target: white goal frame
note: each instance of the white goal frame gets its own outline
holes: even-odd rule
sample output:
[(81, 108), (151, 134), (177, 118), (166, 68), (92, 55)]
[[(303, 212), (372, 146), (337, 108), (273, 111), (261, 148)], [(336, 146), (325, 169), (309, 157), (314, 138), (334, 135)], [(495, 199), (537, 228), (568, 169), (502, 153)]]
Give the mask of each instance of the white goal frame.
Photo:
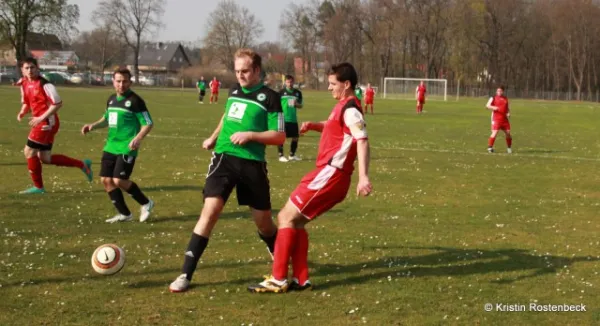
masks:
[(415, 78), (411, 78), (391, 77), (385, 77), (383, 80), (383, 93), (382, 95), (384, 99), (387, 98), (387, 81), (395, 81), (393, 80), (402, 81), (415, 81), (420, 82), (418, 81), (431, 82), (443, 82), (444, 84), (444, 91), (443, 98), (444, 96), (444, 101), (447, 101), (447, 95), (448, 91), (447, 84), (447, 79), (437, 79)]

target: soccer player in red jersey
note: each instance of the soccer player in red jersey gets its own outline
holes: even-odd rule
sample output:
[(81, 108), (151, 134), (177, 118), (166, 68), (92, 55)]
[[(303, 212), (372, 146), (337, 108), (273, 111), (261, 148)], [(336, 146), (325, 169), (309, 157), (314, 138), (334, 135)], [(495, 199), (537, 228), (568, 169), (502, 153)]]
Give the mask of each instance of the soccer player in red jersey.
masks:
[(218, 97), (219, 91), (221, 84), (217, 79), (216, 77), (213, 77), (213, 81), (212, 79), (209, 84), (210, 91), (211, 90), (210, 103), (211, 105), (214, 101), (215, 104), (218, 103)]
[(422, 113), (425, 102), (426, 87), (424, 82), (422, 81), (421, 80), (419, 86), (417, 86), (416, 91), (417, 110), (417, 114), (421, 114)]
[[(279, 293), (286, 292), (289, 288), (295, 290), (304, 290), (312, 287), (308, 277), (308, 235), (305, 229), (306, 224), (344, 200), (350, 187), (352, 174), (354, 169), (354, 161), (358, 157), (359, 178), (357, 188), (357, 195), (367, 196), (372, 192), (372, 186), (368, 176), (369, 162), (369, 145), (364, 117), (357, 99), (353, 94), (357, 83), (357, 74), (353, 66), (348, 63), (332, 65), (328, 75), (329, 89), (338, 102), (334, 107), (327, 121), (317, 122), (304, 122), (299, 132), (304, 133), (310, 130), (321, 132), (321, 136), (315, 169), (304, 177), (278, 215), (278, 230), (275, 247), (272, 275), (259, 284), (249, 286), (248, 291), (260, 293), (269, 292)], [(288, 282), (288, 263), (292, 258), (293, 278), (291, 286)]]
[(42, 163), (68, 167), (75, 167), (81, 169), (86, 175), (88, 181), (92, 182), (91, 160), (82, 161), (62, 155), (52, 155), (51, 151), (53, 146), (55, 136), (59, 129), (60, 124), (57, 112), (62, 107), (62, 101), (55, 87), (45, 79), (39, 76), (38, 62), (33, 58), (27, 58), (22, 62), (21, 67), (23, 77), (21, 81), (21, 98), (22, 106), (17, 118), (20, 122), (28, 112), (32, 113), (29, 123), (31, 127), (24, 153), (27, 160), (29, 170), (34, 186), (21, 192), (23, 194), (45, 193), (42, 176)]
[(374, 110), (373, 104), (374, 100), (375, 91), (372, 87), (370, 83), (368, 83), (367, 86), (365, 93), (365, 113), (368, 113), (369, 106), (370, 104), (371, 110), (371, 114), (374, 114), (373, 110)]
[(496, 89), (496, 95), (490, 98), (487, 103), (486, 108), (492, 111), (491, 120), (491, 127), (492, 131), (488, 143), (488, 152), (493, 153), (494, 151), (493, 146), (499, 130), (502, 130), (505, 134), (508, 154), (512, 153), (512, 137), (510, 131), (510, 124), (509, 120), (510, 114), (509, 103), (508, 99), (504, 94), (505, 87), (501, 86)]

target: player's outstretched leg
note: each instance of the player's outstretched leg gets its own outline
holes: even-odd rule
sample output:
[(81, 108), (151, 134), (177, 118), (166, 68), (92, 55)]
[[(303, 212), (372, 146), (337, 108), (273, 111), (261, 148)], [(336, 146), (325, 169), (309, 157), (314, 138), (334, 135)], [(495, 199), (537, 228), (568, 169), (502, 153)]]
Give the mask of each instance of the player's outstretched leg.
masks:
[(296, 245), (292, 253), (292, 258), (293, 278), (289, 288), (289, 290), (300, 291), (312, 289), (312, 285), (309, 279), (308, 259), (309, 237), (306, 229), (303, 227), (296, 229)]
[(82, 160), (75, 159), (64, 155), (58, 154), (53, 155), (48, 151), (40, 152), (40, 158), (44, 164), (49, 164), (57, 166), (66, 167), (72, 167), (79, 168), (86, 176), (88, 182), (92, 182), (93, 178), (93, 173), (91, 167), (92, 162), (88, 159)]
[(184, 256), (184, 261), (181, 274), (170, 284), (169, 288), (170, 292), (177, 293), (187, 291), (194, 272), (195, 272), (198, 262), (207, 246), (211, 232), (214, 227), (223, 208), (225, 203), (223, 199), (219, 197), (207, 197), (204, 202), (204, 206), (198, 221), (194, 229), (186, 250)]
[(34, 186), (25, 190), (20, 192), (20, 194), (40, 194), (45, 193), (43, 182), (42, 173), (42, 165), (39, 157), (38, 156), (38, 150), (32, 148), (26, 145), (24, 149), (24, 154), (27, 160), (28, 169), (33, 182)]

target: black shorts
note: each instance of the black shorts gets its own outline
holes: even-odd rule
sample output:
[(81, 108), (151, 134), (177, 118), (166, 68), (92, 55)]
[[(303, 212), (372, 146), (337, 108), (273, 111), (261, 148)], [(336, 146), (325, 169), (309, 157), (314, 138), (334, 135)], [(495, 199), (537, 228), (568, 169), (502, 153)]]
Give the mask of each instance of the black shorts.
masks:
[(285, 128), (286, 138), (298, 138), (299, 136), (299, 130), (298, 123), (296, 122), (285, 122)]
[(206, 94), (206, 90), (200, 90), (200, 94), (199, 92), (200, 96), (205, 96)]
[(270, 187), (266, 162), (257, 161), (245, 159), (230, 155), (213, 153), (213, 156), (209, 168), (203, 192), (204, 199), (214, 197), (221, 197), (226, 203), (235, 186), (239, 205), (247, 206), (259, 210), (271, 210), (270, 191)]
[(48, 144), (44, 144), (38, 143), (28, 139), (27, 144), (27, 146), (33, 149), (36, 149), (40, 151), (51, 151), (53, 146), (53, 144), (52, 143)]
[(132, 173), (135, 163), (136, 157), (127, 155), (119, 154), (114, 154), (106, 152), (103, 152), (101, 163), (101, 167), (100, 174), (101, 177), (118, 178), (119, 179), (128, 180)]

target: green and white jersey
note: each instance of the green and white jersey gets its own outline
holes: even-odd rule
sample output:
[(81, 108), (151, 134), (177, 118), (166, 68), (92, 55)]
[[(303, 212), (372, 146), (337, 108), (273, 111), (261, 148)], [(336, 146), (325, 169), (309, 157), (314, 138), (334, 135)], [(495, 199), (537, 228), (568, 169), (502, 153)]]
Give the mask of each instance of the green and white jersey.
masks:
[(257, 132), (273, 131), (284, 132), (284, 122), (280, 97), (278, 93), (260, 83), (261, 84), (252, 89), (246, 89), (237, 84), (230, 89), (223, 120), (222, 128), (218, 136), (215, 149), (215, 153), (219, 154), (223, 153), (245, 159), (265, 162), (265, 149), (266, 145), (258, 142), (249, 142), (243, 145), (236, 145), (231, 142), (230, 138), (234, 133), (250, 131)]
[(145, 103), (137, 94), (130, 90), (122, 96), (114, 94), (108, 98), (106, 111), (104, 117), (108, 123), (108, 134), (104, 150), (106, 152), (117, 155), (123, 154), (124, 155), (137, 156), (137, 150), (133, 151), (129, 149), (129, 144), (139, 132), (142, 126), (152, 125), (153, 122)]
[(197, 88), (200, 90), (206, 90), (206, 81), (203, 80), (199, 80), (197, 83)]
[(290, 89), (285, 87), (280, 91), (281, 101), (281, 105), (283, 110), (285, 122), (294, 123), (298, 123), (297, 116), (297, 109), (293, 102), (297, 104), (302, 105), (302, 94), (300, 90), (294, 88)]
[(363, 100), (362, 99), (363, 92), (361, 87), (357, 86), (356, 87), (355, 91), (355, 95), (359, 100)]

